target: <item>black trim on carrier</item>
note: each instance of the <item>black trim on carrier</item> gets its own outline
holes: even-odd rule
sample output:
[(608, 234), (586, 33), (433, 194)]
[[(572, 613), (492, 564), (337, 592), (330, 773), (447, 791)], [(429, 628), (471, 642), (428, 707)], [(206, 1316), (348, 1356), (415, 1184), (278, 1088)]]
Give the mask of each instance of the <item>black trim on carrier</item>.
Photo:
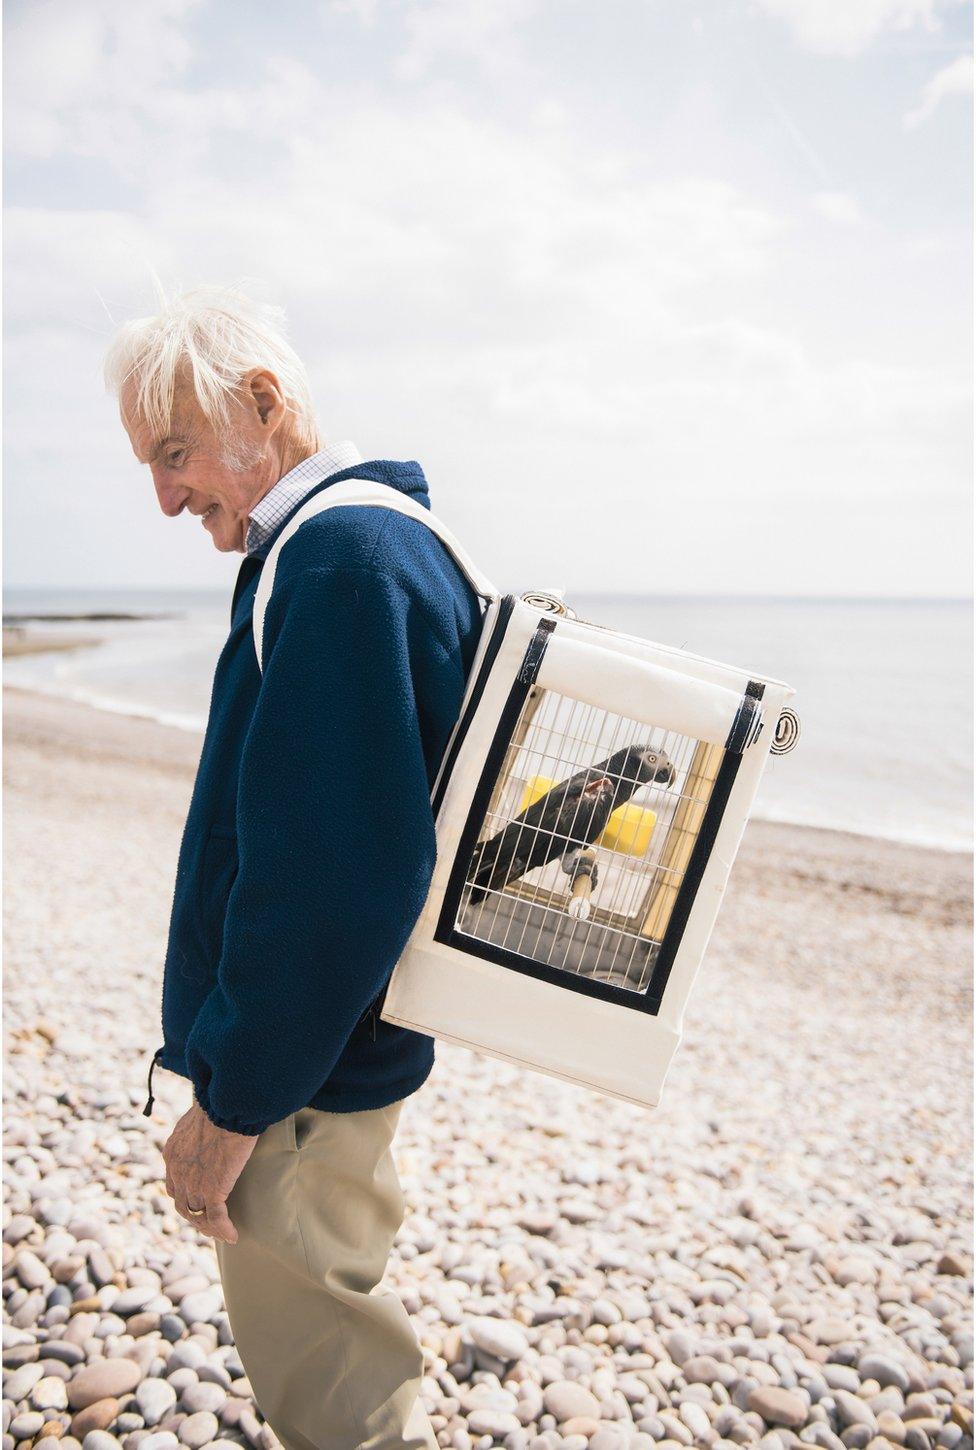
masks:
[(762, 728), (762, 712), (760, 704), (764, 687), (756, 681), (750, 681), (744, 693), (725, 744), (725, 750), (741, 754), (758, 738)]
[(458, 931), (455, 926), (469, 863), (480, 832), (499, 770), (502, 766), (521, 708), (538, 672), (548, 635), (539, 636), (544, 629), (551, 633), (555, 621), (541, 620), (499, 719), (458, 846), (434, 935), (437, 941), (568, 990), (654, 1014), (659, 1011), (670, 972), (704, 874), (742, 758), (743, 745), (732, 747), (745, 737), (748, 744), (758, 736), (760, 720), (757, 702), (763, 697), (764, 684), (750, 680), (731, 731), (688, 865), (646, 988), (643, 992), (602, 982), (541, 963), (510, 950)]
[(527, 647), (518, 673), (501, 712), (471, 804), (446, 888), (444, 901), (435, 933), (435, 939), (442, 941), (453, 940), (453, 926), (466, 878), (467, 867), (473, 853), (495, 784), (522, 708), (538, 673), (546, 647), (556, 624), (552, 616), (540, 619)]
[[(510, 593), (502, 597), (469, 700), (439, 770), (436, 789), (431, 799), (432, 813), (436, 821), (448, 784), (465, 738), (478, 707), (495, 660), (498, 654), (516, 603), (516, 597)], [(365, 1024), (369, 1026), (374, 1040), (376, 1035), (376, 1018), (381, 1013), (390, 979), (358, 1020), (357, 1025)]]
[(433, 815), (436, 820), (456, 761), (483, 694), (491, 670), (498, 653), (516, 602), (515, 595), (507, 594), (501, 600), (498, 612), (471, 695), (442, 767), (436, 790), (431, 802)]
[(753, 713), (748, 713), (741, 707), (725, 747), (725, 754), (715, 780), (693, 850), (674, 904), (646, 994), (649, 1004), (647, 1009), (655, 1012), (659, 1010), (673, 963), (714, 845), (717, 834), (742, 758), (741, 749), (735, 753), (729, 744), (742, 720), (750, 730), (756, 718), (762, 719), (757, 705), (765, 690), (762, 683), (750, 680), (744, 693), (743, 705), (747, 699), (756, 702)]

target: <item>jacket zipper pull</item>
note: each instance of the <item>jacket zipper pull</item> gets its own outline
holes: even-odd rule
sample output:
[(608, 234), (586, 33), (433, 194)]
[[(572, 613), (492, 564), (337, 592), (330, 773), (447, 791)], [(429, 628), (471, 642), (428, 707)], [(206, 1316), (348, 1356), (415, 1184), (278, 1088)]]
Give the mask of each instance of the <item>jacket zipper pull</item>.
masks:
[(153, 1055), (149, 1070), (147, 1083), (148, 1093), (148, 1098), (143, 1110), (143, 1116), (151, 1116), (153, 1107), (154, 1097), (152, 1091), (152, 1075), (158, 1059), (161, 1056), (163, 1049), (159, 1047)]

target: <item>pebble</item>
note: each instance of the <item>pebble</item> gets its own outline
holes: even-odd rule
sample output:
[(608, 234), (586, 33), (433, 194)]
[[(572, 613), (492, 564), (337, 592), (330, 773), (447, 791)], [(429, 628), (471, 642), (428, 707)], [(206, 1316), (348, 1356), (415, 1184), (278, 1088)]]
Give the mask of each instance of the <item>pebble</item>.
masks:
[(711, 1423), (704, 1409), (693, 1401), (683, 1401), (679, 1407), (679, 1415), (696, 1440), (707, 1439), (712, 1431)]
[(139, 1383), (135, 1391), (135, 1399), (147, 1427), (156, 1425), (175, 1407), (177, 1400), (176, 1390), (164, 1380), (156, 1378), (146, 1378)]
[(198, 1322), (206, 1323), (212, 1320), (223, 1306), (220, 1290), (215, 1288), (189, 1294), (179, 1304), (179, 1316), (188, 1325)]
[(844, 1390), (835, 1391), (834, 1398), (841, 1423), (845, 1426), (864, 1426), (873, 1431), (877, 1428), (877, 1419), (871, 1407), (857, 1395)]
[(29, 1290), (42, 1288), (50, 1282), (51, 1277), (50, 1270), (31, 1249), (23, 1249), (16, 1257), (14, 1264), (14, 1271), (21, 1284)]
[(681, 1367), (686, 1383), (690, 1384), (697, 1383), (710, 1384), (722, 1378), (726, 1367), (720, 1365), (712, 1356), (695, 1356), (686, 1360)]
[(830, 1318), (814, 1319), (808, 1328), (809, 1337), (816, 1343), (821, 1345), (830, 1346), (843, 1343), (850, 1338), (850, 1324), (845, 1320)]
[(181, 1405), (190, 1413), (209, 1411), (216, 1414), (220, 1412), (227, 1400), (226, 1391), (218, 1384), (199, 1381), (189, 1385), (181, 1394)]
[(484, 1317), (472, 1320), (469, 1325), (472, 1341), (480, 1348), (504, 1361), (517, 1360), (526, 1354), (528, 1347), (528, 1339), (524, 1327), (515, 1323)]
[(33, 1407), (39, 1410), (61, 1410), (66, 1409), (68, 1403), (66, 1385), (64, 1379), (58, 1376), (46, 1376), (36, 1382), (30, 1393), (30, 1402)]
[(595, 1432), (591, 1432), (588, 1438), (588, 1450), (625, 1450), (625, 1447), (633, 1447), (634, 1442), (623, 1428), (606, 1424), (596, 1428)]
[(837, 1283), (844, 1286), (860, 1284), (873, 1284), (876, 1279), (876, 1268), (869, 1260), (858, 1256), (849, 1256), (843, 1258), (832, 1267), (833, 1276)]
[(694, 1440), (694, 1435), (678, 1414), (670, 1411), (662, 1411), (659, 1417), (668, 1437), (672, 1438), (682, 1445), (691, 1445)]
[(803, 1395), (797, 1391), (776, 1385), (760, 1385), (750, 1392), (748, 1399), (748, 1409), (757, 1414), (770, 1425), (781, 1426), (794, 1429), (801, 1427), (806, 1422), (807, 1412), (807, 1404)]
[(586, 1387), (569, 1380), (558, 1380), (553, 1384), (547, 1385), (542, 1397), (542, 1402), (550, 1415), (554, 1415), (558, 1424), (563, 1424), (565, 1421), (584, 1417), (597, 1421), (600, 1417), (600, 1401)]
[(861, 1377), (858, 1370), (850, 1366), (829, 1362), (821, 1366), (821, 1373), (826, 1384), (833, 1389), (843, 1389), (856, 1394), (861, 1384)]
[(472, 1411), (468, 1417), (467, 1424), (471, 1433), (478, 1435), (488, 1435), (494, 1438), (501, 1438), (521, 1430), (520, 1422), (514, 1414), (492, 1409), (478, 1409)]
[(683, 1330), (675, 1330), (668, 1335), (665, 1343), (665, 1347), (672, 1362), (676, 1365), (681, 1366), (695, 1354), (695, 1345), (689, 1334)]
[(109, 1397), (94, 1402), (74, 1415), (71, 1421), (71, 1428), (74, 1435), (83, 1440), (85, 1435), (91, 1430), (107, 1430), (115, 1421), (119, 1413), (119, 1400)]
[(583, 1435), (589, 1439), (600, 1429), (601, 1423), (598, 1419), (586, 1416), (574, 1416), (560, 1423), (560, 1430), (563, 1436), (578, 1434)]
[(113, 1299), (111, 1304), (112, 1312), (123, 1317), (133, 1315), (141, 1310), (157, 1296), (158, 1292), (157, 1286), (151, 1285), (139, 1285), (123, 1291)]
[(42, 1366), (36, 1363), (24, 1365), (5, 1377), (3, 1391), (5, 1398), (15, 1402), (25, 1399), (34, 1387), (44, 1376), (44, 1370)]
[(96, 1361), (77, 1371), (68, 1384), (67, 1395), (69, 1405), (74, 1409), (80, 1409), (108, 1397), (117, 1397), (135, 1389), (142, 1376), (139, 1366), (135, 1361), (124, 1357)]
[(192, 1450), (200, 1450), (217, 1436), (219, 1425), (216, 1416), (208, 1411), (200, 1411), (186, 1416), (179, 1425), (178, 1434), (180, 1441)]
[(8, 1427), (9, 1434), (16, 1440), (30, 1439), (38, 1434), (45, 1421), (44, 1415), (37, 1411), (26, 1411), (13, 1417)]
[(959, 1253), (949, 1252), (940, 1256), (936, 1269), (936, 1273), (962, 1277), (972, 1273), (972, 1265)]
[(905, 1439), (905, 1424), (898, 1414), (891, 1410), (885, 1408), (877, 1416), (877, 1426), (879, 1434), (891, 1442), (897, 1444), (903, 1444)]
[(860, 1358), (857, 1367), (857, 1374), (863, 1380), (875, 1380), (882, 1386), (894, 1386), (904, 1394), (908, 1391), (910, 1379), (907, 1369), (900, 1363), (889, 1356), (877, 1353), (868, 1353)]

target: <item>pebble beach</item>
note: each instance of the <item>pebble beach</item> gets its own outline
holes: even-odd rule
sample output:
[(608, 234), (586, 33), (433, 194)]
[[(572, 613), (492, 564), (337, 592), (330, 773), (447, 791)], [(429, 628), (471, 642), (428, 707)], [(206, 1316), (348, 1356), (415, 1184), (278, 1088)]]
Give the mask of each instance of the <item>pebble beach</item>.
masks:
[[(748, 826), (659, 1108), (651, 1112), (440, 1043), (433, 1075), (405, 1105), (394, 1150), (408, 1206), (386, 1277), (409, 1311), (426, 1355), (422, 1393), (440, 1444), (453, 1450), (636, 1450), (814, 1445), (827, 1450), (969, 1450), (973, 1443), (971, 958), (972, 874), (968, 855), (756, 820)], [(5, 862), (4, 1367), (3, 1450), (169, 1450), (278, 1445), (255, 1402), (224, 1311), (212, 1242), (179, 1217), (166, 1194), (160, 1148), (191, 1099), (188, 1082), (157, 1069), (153, 1116), (143, 1116), (149, 1058), (158, 1041), (162, 965), (177, 853), (201, 738), (166, 726), (8, 687), (4, 692)]]

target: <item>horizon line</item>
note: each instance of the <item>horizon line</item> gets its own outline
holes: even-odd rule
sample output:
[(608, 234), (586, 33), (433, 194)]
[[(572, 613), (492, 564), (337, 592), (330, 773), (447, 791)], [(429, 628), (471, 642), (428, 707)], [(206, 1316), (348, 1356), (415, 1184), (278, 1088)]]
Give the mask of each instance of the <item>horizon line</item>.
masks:
[[(974, 603), (974, 596), (970, 594), (901, 594), (879, 593), (866, 594), (832, 593), (757, 593), (645, 591), (585, 589), (564, 592), (564, 597), (569, 604), (573, 598), (625, 600), (720, 601), (842, 602), (847, 603), (887, 602), (900, 603)], [(22, 591), (129, 593), (213, 594), (222, 596), (227, 593), (226, 585), (116, 584), (42, 584), (5, 584), (3, 593)]]

